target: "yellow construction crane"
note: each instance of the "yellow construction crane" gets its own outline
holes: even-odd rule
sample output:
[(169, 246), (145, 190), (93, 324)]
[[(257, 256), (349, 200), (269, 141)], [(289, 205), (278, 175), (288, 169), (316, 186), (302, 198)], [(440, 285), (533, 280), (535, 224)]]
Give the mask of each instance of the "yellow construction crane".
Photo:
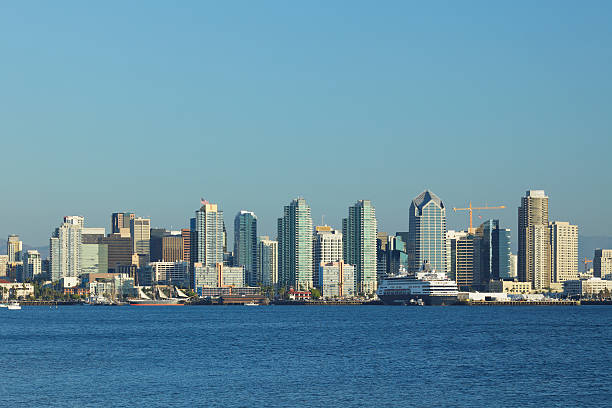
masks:
[(588, 259), (586, 256), (584, 259), (584, 271), (585, 273), (588, 272), (588, 263), (592, 263), (593, 261), (592, 259)]
[(468, 232), (473, 234), (474, 233), (473, 222), (472, 214), (473, 210), (483, 210), (498, 209), (502, 209), (506, 208), (504, 205), (500, 206), (490, 206), (476, 207), (472, 207), (472, 204), (470, 200), (468, 208), (453, 208), (454, 211), (469, 211), (469, 228)]

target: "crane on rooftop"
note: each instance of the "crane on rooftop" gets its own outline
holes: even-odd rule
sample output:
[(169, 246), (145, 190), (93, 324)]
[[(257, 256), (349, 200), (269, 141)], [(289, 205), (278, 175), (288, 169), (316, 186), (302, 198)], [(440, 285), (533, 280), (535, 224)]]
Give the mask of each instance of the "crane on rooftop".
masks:
[(474, 233), (473, 222), (473, 210), (483, 210), (502, 209), (507, 208), (503, 205), (499, 206), (492, 206), (472, 207), (472, 206), (471, 200), (468, 207), (464, 208), (453, 208), (453, 211), (468, 211), (469, 213), (469, 228), (468, 232), (473, 234)]

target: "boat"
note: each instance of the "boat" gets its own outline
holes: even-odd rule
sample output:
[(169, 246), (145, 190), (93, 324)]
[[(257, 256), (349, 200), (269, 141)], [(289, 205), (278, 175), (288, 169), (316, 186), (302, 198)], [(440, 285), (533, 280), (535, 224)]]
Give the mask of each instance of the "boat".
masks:
[(21, 310), (21, 307), (19, 303), (15, 302), (7, 305), (8, 310)]
[(0, 303), (0, 308), (7, 308), (8, 306), (8, 305), (4, 303)]
[(184, 306), (184, 299), (174, 298), (170, 298), (166, 295), (163, 292), (160, 287), (154, 287), (152, 293), (157, 295), (153, 299), (145, 294), (142, 290), (142, 287), (138, 287), (139, 298), (134, 298), (128, 299), (130, 305), (135, 306)]
[(401, 270), (400, 274), (387, 277), (383, 279), (377, 291), (378, 297), (387, 305), (448, 305), (456, 303), (458, 294), (458, 288), (456, 282), (448, 278), (445, 273), (437, 272), (425, 261), (420, 271), (413, 274), (408, 274), (405, 270)]
[(244, 306), (260, 306), (260, 304), (255, 302), (248, 302), (250, 303), (245, 303)]

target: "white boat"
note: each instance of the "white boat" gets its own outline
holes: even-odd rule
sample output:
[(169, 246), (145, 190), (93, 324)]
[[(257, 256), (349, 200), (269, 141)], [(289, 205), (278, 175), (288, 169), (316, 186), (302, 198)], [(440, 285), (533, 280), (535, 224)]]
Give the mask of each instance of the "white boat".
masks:
[(260, 306), (259, 303), (251, 302), (247, 303), (245, 303), (244, 306)]
[(8, 305), (4, 303), (0, 303), (0, 308), (7, 308), (8, 306)]
[(19, 303), (12, 303), (7, 306), (8, 310), (21, 310), (21, 305), (20, 307)]

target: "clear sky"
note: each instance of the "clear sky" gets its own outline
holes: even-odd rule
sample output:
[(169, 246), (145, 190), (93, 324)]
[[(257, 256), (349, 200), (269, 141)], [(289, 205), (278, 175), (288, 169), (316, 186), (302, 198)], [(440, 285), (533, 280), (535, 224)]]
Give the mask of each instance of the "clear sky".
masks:
[[(409, 202), (427, 187), (440, 196), (448, 206), (506, 204), (507, 210), (484, 212), (515, 231), (517, 208), (526, 189), (545, 189), (550, 198), (550, 218), (578, 223), (584, 235), (611, 235), (612, 229), (612, 1), (432, 1), (348, 1), (206, 1), (0, 2), (0, 116), (2, 191), (0, 206), (0, 234), (19, 233), (27, 244), (44, 245), (64, 214), (84, 214), (87, 225), (108, 227), (112, 211), (129, 210), (152, 218), (153, 226), (186, 227), (202, 196), (221, 205), (230, 232), (234, 216), (241, 208), (257, 212), (262, 232), (275, 236), (276, 219), (290, 200), (301, 194), (311, 206), (316, 224), (324, 213), (326, 222), (339, 228), (349, 205), (362, 198), (374, 201), (381, 231), (407, 231)], [(464, 228), (468, 217), (450, 213), (449, 228)]]

